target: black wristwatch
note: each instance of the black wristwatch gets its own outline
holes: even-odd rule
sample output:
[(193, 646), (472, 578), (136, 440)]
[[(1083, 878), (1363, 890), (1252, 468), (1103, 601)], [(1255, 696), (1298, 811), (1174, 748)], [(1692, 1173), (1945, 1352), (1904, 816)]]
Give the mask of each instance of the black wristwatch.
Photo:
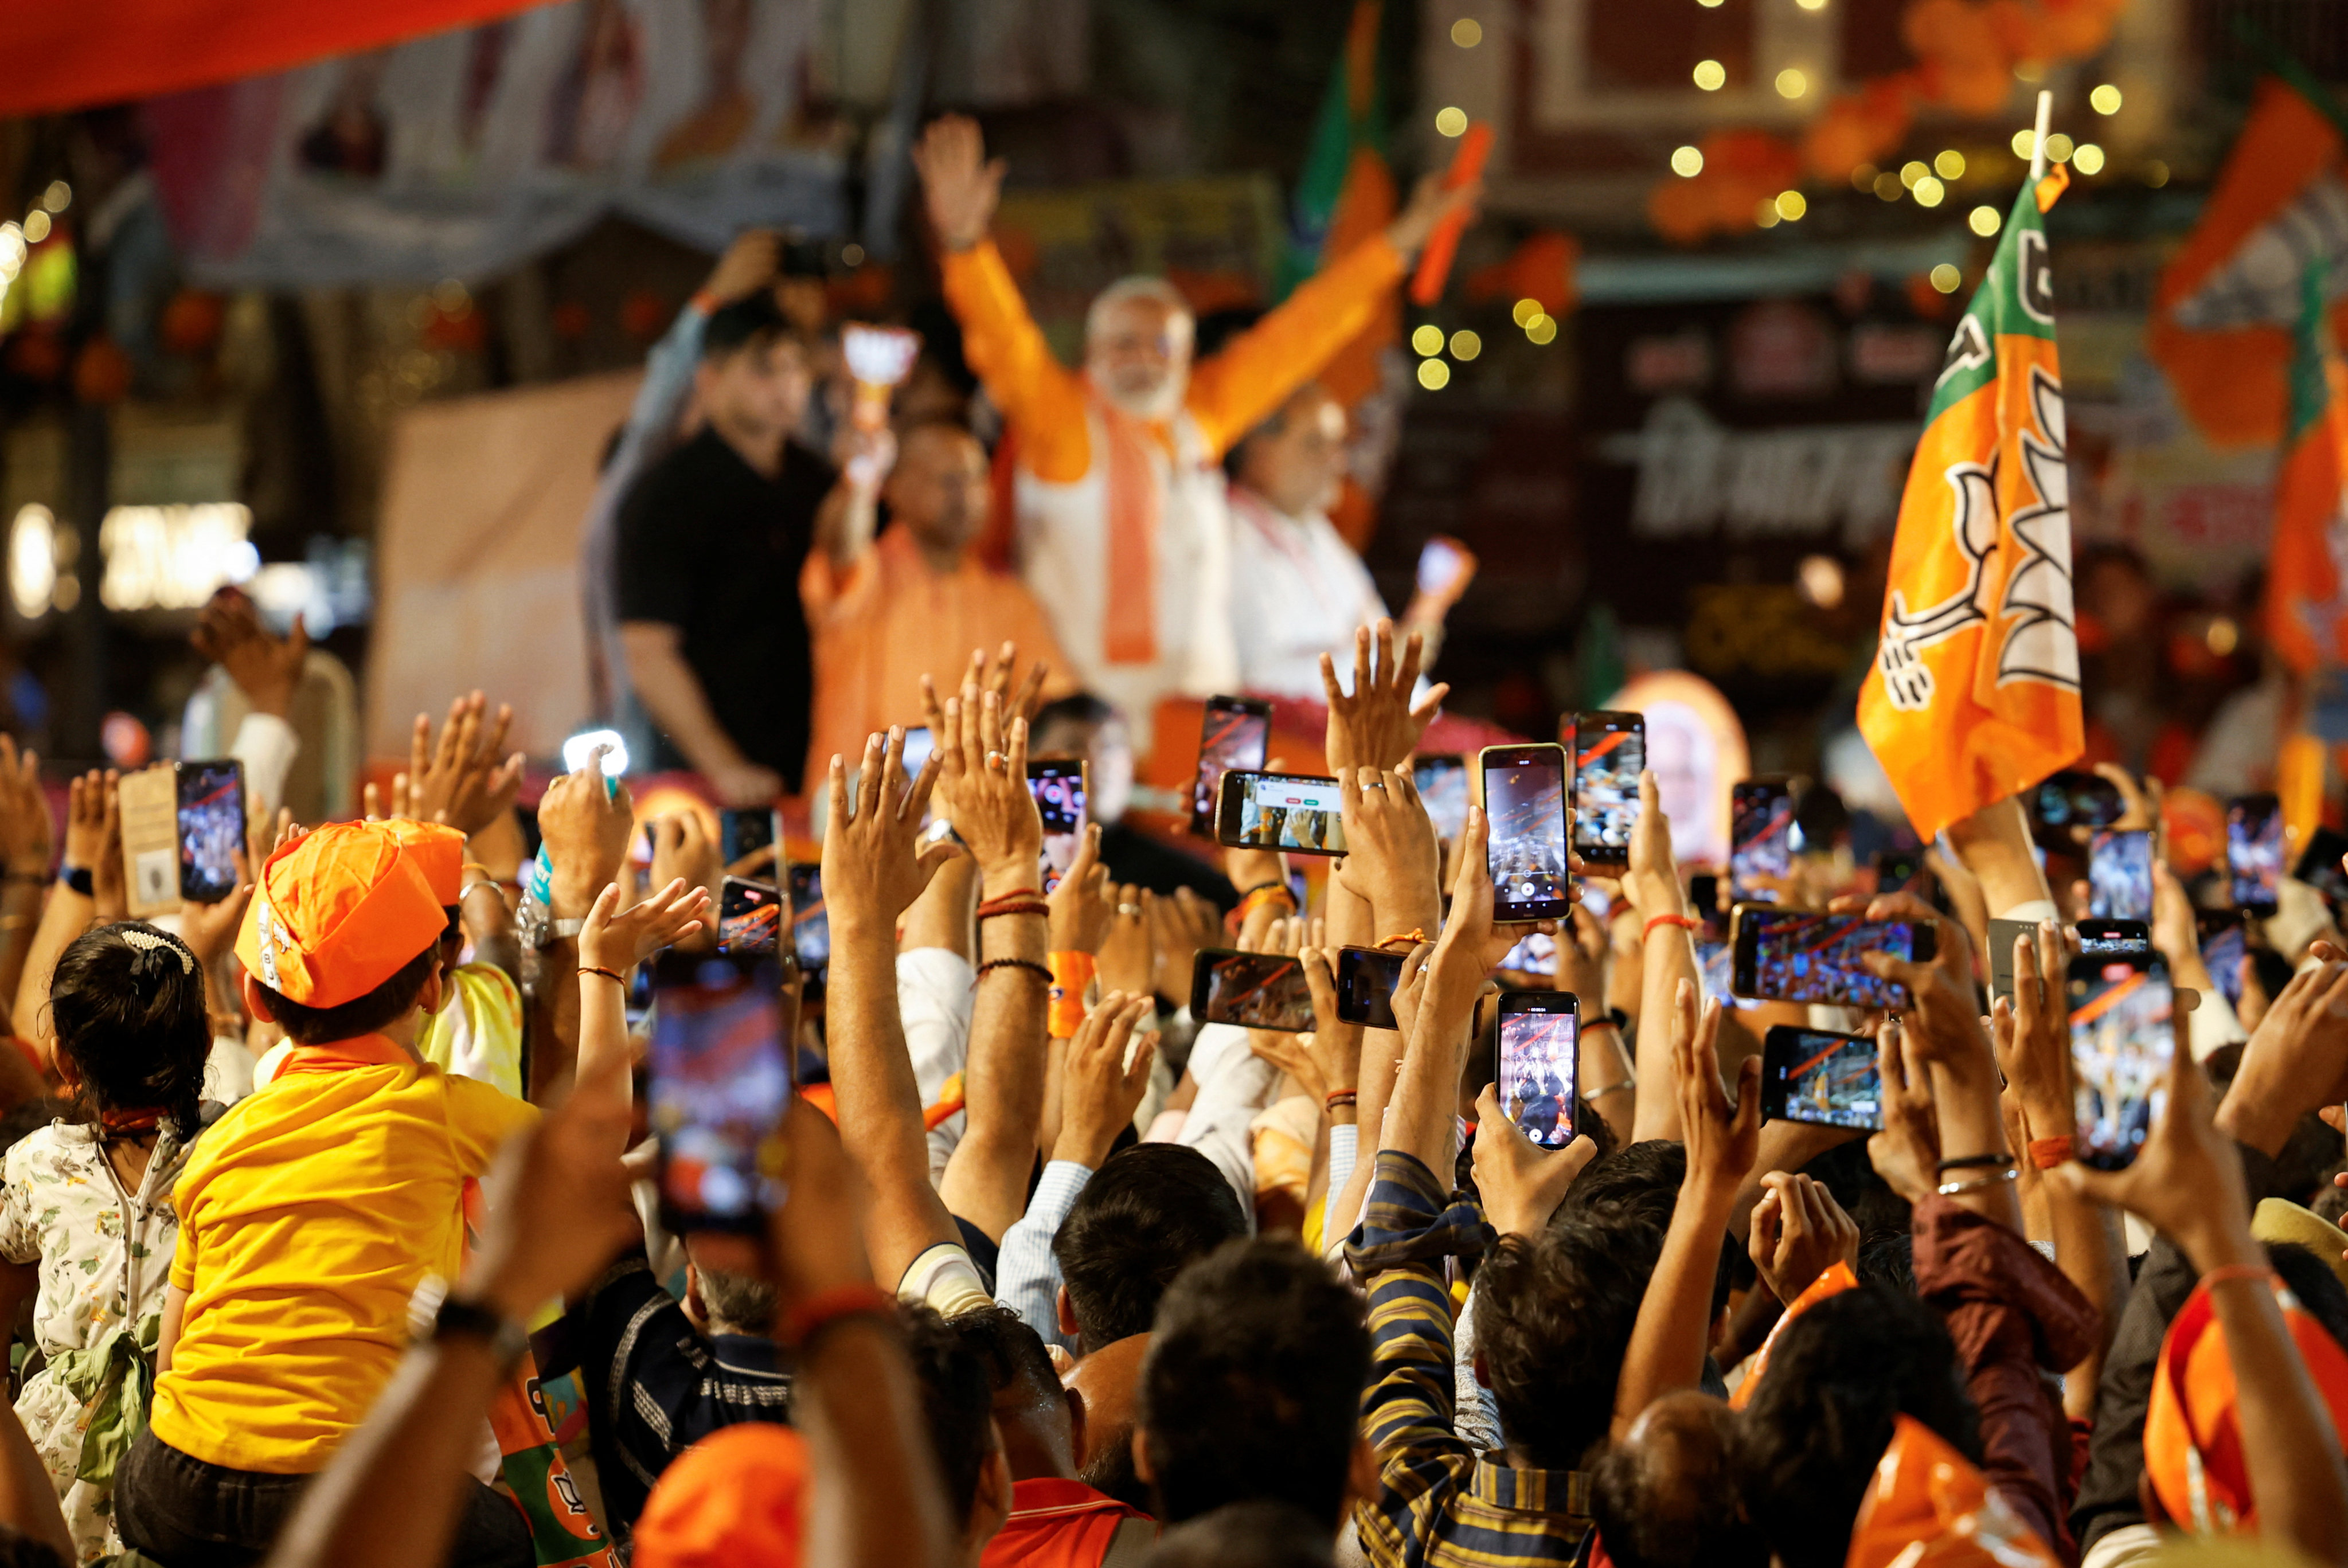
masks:
[(430, 1337), (435, 1345), (456, 1336), (486, 1340), (501, 1371), (510, 1371), (529, 1349), (529, 1331), (521, 1322), (503, 1316), (490, 1307), (452, 1295), (443, 1300), (436, 1314)]
[(58, 880), (69, 890), (84, 897), (94, 897), (94, 877), (91, 868), (80, 866), (62, 867)]

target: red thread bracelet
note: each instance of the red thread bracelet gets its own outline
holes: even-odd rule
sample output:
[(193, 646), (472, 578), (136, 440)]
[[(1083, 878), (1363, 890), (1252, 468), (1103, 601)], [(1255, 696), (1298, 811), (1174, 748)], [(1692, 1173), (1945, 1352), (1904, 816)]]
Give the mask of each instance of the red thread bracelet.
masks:
[(793, 1308), (785, 1317), (776, 1337), (786, 1346), (802, 1346), (814, 1336), (838, 1321), (852, 1316), (870, 1315), (893, 1319), (896, 1310), (896, 1299), (876, 1286), (867, 1284), (845, 1285), (817, 1293)]
[(624, 990), (629, 988), (631, 984), (627, 977), (609, 968), (591, 965), (580, 965), (577, 972), (582, 975), (591, 975), (602, 976), (621, 985)]
[(1647, 919), (1643, 929), (1643, 941), (1649, 937), (1658, 925), (1671, 925), (1690, 931), (1701, 930), (1702, 923), (1700, 920), (1684, 914), (1668, 913), (1660, 913)]
[(2213, 1269), (2201, 1275), (2199, 1284), (2204, 1288), (2239, 1279), (2259, 1280), (2272, 1283), (2276, 1274), (2271, 1267), (2250, 1264), (2229, 1264)]
[(1357, 1091), (1350, 1090), (1331, 1091), (1325, 1098), (1324, 1104), (1327, 1109), (1332, 1109), (1345, 1106), (1354, 1106), (1357, 1102)]

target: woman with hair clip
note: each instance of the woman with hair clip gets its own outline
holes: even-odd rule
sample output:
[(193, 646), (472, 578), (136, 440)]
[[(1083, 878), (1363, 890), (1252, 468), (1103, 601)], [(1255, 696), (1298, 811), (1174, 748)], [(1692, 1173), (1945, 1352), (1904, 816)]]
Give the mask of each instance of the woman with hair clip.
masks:
[(48, 1470), (83, 1563), (122, 1548), (112, 1523), (113, 1474), (147, 1416), (154, 1382), (153, 1352), (179, 1226), (169, 1195), (207, 1117), (198, 1095), (211, 1039), (202, 965), (185, 942), (141, 922), (100, 925), (75, 940), (57, 962), (49, 995), (57, 1063), (75, 1116), (36, 1131), (9, 1149), (0, 1165), (0, 1256), (12, 1264), (39, 1264), (32, 1329), (46, 1364), (26, 1377), (15, 1408)]

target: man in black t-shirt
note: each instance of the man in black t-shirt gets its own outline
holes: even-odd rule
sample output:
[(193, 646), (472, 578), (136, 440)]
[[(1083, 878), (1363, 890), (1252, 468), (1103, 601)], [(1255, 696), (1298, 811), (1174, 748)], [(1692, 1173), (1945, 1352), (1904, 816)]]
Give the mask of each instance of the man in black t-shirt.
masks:
[(622, 501), (618, 527), (617, 611), (629, 681), (661, 733), (655, 768), (690, 768), (706, 777), (725, 805), (752, 808), (798, 789), (808, 739), (813, 665), (798, 582), (810, 548), (832, 548), (850, 514), (847, 490), (829, 461), (787, 438), (802, 416), (812, 387), (807, 359), (767, 291), (762, 290), (715, 311), (706, 325), (695, 389), (705, 422), (701, 431), (644, 473)]

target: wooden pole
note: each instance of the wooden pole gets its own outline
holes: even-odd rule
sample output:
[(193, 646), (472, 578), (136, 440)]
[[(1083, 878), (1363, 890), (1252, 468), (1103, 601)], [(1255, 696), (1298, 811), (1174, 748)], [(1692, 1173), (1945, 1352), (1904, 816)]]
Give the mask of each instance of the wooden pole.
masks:
[(2051, 90), (2043, 90), (2038, 94), (2030, 176), (2034, 187), (2044, 175), (2046, 168), (2046, 148), (2051, 115)]

